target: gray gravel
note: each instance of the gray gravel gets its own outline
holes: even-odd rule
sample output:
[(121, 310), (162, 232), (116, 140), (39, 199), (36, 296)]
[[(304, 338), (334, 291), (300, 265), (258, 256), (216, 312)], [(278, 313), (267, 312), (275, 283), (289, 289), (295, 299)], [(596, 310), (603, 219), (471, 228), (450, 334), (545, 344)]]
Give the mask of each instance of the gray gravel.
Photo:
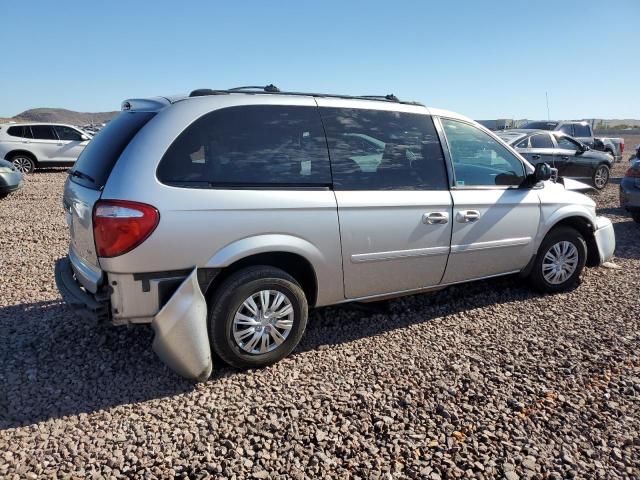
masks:
[(638, 286), (640, 279), (640, 229), (617, 209), (617, 184), (595, 196), (601, 212), (614, 219), (618, 242), (614, 263), (622, 268), (587, 269), (580, 287), (568, 294), (540, 297), (514, 277), (477, 283), (388, 302), (388, 311), (374, 312), (345, 307), (313, 311), (306, 336), (296, 353), (273, 367), (252, 371), (237, 371), (218, 365), (210, 381), (195, 386), (171, 373), (151, 352), (152, 335), (146, 327), (98, 328), (76, 317), (60, 300), (52, 276), (53, 262), (65, 253), (67, 234), (59, 200), (65, 173), (56, 171), (33, 174), (22, 191), (0, 202), (0, 478), (78, 477), (201, 478), (359, 478), (639, 478), (640, 474), (640, 330)]

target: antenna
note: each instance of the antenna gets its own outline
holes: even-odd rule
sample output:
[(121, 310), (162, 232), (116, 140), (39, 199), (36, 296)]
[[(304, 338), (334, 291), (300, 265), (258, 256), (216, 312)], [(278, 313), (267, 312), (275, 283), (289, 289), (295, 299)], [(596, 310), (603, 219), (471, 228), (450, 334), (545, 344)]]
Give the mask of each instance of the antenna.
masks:
[(549, 104), (548, 92), (545, 92), (546, 99), (547, 113), (548, 121), (550, 121)]

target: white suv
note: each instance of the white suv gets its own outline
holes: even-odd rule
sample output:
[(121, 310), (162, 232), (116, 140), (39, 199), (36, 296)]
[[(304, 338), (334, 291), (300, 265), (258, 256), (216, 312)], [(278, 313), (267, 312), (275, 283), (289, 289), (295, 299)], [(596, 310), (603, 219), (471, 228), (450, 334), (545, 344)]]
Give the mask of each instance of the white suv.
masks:
[(11, 162), (20, 171), (26, 174), (32, 172), (37, 168), (69, 166), (73, 165), (87, 144), (91, 137), (77, 128), (69, 125), (44, 123), (13, 123), (0, 125), (0, 157)]

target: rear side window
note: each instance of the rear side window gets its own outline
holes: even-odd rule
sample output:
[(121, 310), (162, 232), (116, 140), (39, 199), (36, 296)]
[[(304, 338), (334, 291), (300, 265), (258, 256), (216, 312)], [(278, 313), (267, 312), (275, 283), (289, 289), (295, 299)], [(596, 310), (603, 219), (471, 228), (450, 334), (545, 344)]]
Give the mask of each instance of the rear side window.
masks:
[(440, 143), (431, 117), (427, 115), (387, 111), (360, 109), (320, 108), (326, 132), (330, 151), (334, 188), (339, 190), (447, 190), (447, 179), (445, 163)]
[(574, 125), (574, 136), (577, 137), (590, 137), (591, 135), (591, 131), (588, 125), (587, 125), (578, 124)]
[(158, 166), (157, 177), (162, 182), (171, 185), (189, 187), (257, 187), (280, 186), (302, 187), (327, 186), (332, 182), (327, 147), (321, 121), (316, 107), (299, 106), (253, 105), (224, 108), (205, 115), (194, 122), (171, 145)]
[(531, 136), (531, 148), (554, 148), (554, 146), (550, 135), (545, 133), (546, 134), (538, 134)]
[(45, 140), (58, 140), (58, 139), (52, 127), (47, 125), (31, 125), (31, 129), (34, 139)]
[(75, 164), (74, 169), (84, 174), (92, 179), (81, 177), (72, 177), (72, 181), (91, 188), (100, 189), (105, 185), (110, 173), (122, 152), (140, 129), (154, 116), (154, 112), (130, 112), (122, 112), (112, 120), (93, 138), (82, 152)]
[(54, 126), (59, 139), (66, 141), (82, 141), (81, 134), (76, 130), (72, 128), (64, 126)]
[(7, 134), (11, 136), (25, 138), (32, 138), (31, 132), (29, 127), (27, 126), (12, 126), (7, 129)]

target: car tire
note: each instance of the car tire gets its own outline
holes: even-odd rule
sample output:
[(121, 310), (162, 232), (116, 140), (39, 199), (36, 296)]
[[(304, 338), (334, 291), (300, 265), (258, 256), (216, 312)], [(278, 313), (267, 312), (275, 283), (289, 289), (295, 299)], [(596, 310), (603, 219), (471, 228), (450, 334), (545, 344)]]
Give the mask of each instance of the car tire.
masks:
[(32, 173), (35, 169), (36, 164), (34, 159), (30, 155), (19, 153), (10, 157), (9, 161), (13, 164), (16, 169), (24, 174), (28, 174)]
[(604, 189), (607, 185), (609, 181), (610, 177), (610, 170), (608, 166), (604, 164), (600, 164), (596, 169), (592, 177), (592, 182), (595, 188), (599, 190)]
[[(228, 364), (237, 368), (261, 367), (275, 363), (285, 357), (295, 349), (303, 335), (306, 327), (308, 315), (308, 304), (304, 292), (298, 283), (292, 276), (280, 269), (268, 266), (255, 266), (238, 271), (230, 276), (218, 287), (214, 291), (210, 301), (209, 328), (213, 353)], [(282, 312), (290, 312), (282, 317)]]
[(585, 240), (579, 232), (571, 227), (560, 226), (551, 230), (547, 235), (540, 246), (530, 276), (530, 281), (537, 290), (549, 293), (556, 293), (569, 290), (575, 287), (578, 283), (580, 275), (586, 263), (587, 247)]

